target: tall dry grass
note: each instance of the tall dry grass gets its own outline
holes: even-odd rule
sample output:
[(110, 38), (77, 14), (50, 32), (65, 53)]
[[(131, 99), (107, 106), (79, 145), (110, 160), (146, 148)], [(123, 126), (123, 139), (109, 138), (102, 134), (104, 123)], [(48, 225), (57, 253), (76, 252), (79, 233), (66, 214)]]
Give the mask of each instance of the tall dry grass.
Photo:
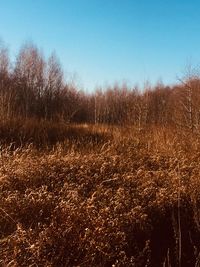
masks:
[[(41, 140), (36, 138), (27, 142), (23, 141), (23, 146), (6, 146), (11, 139), (2, 138), (3, 142), (1, 149), (0, 164), (0, 265), (5, 266), (127, 266), (189, 266), (198, 266), (200, 250), (200, 137), (196, 135), (163, 128), (154, 128), (147, 130), (139, 130), (128, 127), (85, 126), (76, 125), (68, 127), (61, 135), (63, 139), (51, 143), (46, 134), (43, 149), (37, 150), (40, 143), (32, 140)], [(53, 128), (44, 124), (46, 130), (57, 131), (61, 126)], [(24, 126), (24, 130), (30, 127)]]

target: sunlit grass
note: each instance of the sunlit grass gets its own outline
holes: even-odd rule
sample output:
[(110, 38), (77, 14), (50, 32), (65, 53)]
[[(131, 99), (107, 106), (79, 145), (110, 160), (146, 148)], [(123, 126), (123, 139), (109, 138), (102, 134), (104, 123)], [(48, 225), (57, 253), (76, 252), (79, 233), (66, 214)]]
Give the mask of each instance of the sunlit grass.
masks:
[[(200, 140), (198, 136), (169, 129), (161, 128), (155, 128), (144, 130), (131, 127), (122, 128), (103, 125), (79, 125), (67, 126), (44, 124), (45, 134), (49, 131), (58, 131), (64, 126), (62, 142), (58, 139), (55, 143), (50, 143), (46, 134), (45, 146), (38, 150), (38, 142), (24, 142), (22, 146), (9, 146), (8, 141), (3, 143), (1, 148), (0, 165), (0, 265), (5, 266), (60, 266), (177, 266), (179, 259), (183, 266), (193, 266), (198, 262), (200, 247), (200, 214), (199, 210), (200, 200)], [(23, 126), (27, 132), (30, 126)], [(177, 253), (181, 248), (181, 254)]]

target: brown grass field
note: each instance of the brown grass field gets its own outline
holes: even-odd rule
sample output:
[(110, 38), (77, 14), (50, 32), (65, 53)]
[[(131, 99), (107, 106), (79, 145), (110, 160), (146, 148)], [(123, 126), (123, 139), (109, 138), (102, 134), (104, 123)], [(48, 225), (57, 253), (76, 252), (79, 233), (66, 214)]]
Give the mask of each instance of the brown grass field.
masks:
[(39, 266), (43, 267), (82, 266), (114, 267), (129, 266), (141, 267), (200, 266), (200, 135), (188, 132), (163, 128), (153, 128), (146, 130), (138, 130), (131, 127), (114, 127), (81, 125), (54, 125), (43, 122), (39, 125), (33, 121), (30, 128), (29, 122), (25, 123), (19, 121), (14, 123), (9, 121), (1, 125), (0, 186), (0, 266)]

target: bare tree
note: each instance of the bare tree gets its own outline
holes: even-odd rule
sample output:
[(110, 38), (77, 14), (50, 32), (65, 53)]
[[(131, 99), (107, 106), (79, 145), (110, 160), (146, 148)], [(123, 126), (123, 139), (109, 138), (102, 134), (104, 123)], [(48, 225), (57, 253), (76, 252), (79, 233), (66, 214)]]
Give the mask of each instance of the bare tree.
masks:
[(31, 44), (32, 45), (26, 45), (22, 47), (17, 57), (16, 63), (14, 71), (15, 86), (17, 95), (17, 104), (19, 108), (19, 114), (26, 117), (33, 116), (37, 116), (40, 109), (38, 105), (42, 96), (44, 89), (44, 81), (45, 63), (42, 55), (35, 46)]
[(14, 97), (11, 85), (11, 76), (10, 72), (11, 70), (11, 66), (9, 58), (8, 49), (3, 46), (0, 49), (0, 112), (1, 120), (10, 118), (12, 114), (12, 111), (13, 95)]
[(50, 57), (47, 64), (46, 83), (44, 95), (45, 119), (51, 119), (61, 111), (62, 104), (61, 93), (64, 87), (63, 77), (63, 73), (61, 65), (55, 53), (53, 53)]

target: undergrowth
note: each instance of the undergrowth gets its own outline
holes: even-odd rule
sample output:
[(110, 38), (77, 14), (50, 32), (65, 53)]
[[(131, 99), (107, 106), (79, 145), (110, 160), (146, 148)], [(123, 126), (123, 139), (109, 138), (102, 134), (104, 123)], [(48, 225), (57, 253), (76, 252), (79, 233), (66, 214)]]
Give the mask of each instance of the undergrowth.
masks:
[[(38, 150), (39, 142), (24, 142), (31, 136), (40, 133), (33, 128), (31, 134), (24, 137), (23, 145), (17, 146), (15, 141), (11, 138), (14, 128), (10, 130), (9, 139), (1, 132), (2, 143), (0, 161), (0, 266), (7, 266), (100, 266), (151, 266), (155, 267), (164, 266), (199, 266), (200, 252), (200, 141), (198, 136), (186, 134), (173, 130), (159, 129), (151, 129), (147, 131), (119, 128), (106, 130), (98, 126), (89, 127), (73, 126), (60, 135), (64, 138), (51, 143), (48, 149), (48, 141), (46, 148)], [(44, 124), (40, 131), (54, 135), (48, 131), (48, 125)], [(15, 146), (5, 146), (8, 141), (15, 142)]]

